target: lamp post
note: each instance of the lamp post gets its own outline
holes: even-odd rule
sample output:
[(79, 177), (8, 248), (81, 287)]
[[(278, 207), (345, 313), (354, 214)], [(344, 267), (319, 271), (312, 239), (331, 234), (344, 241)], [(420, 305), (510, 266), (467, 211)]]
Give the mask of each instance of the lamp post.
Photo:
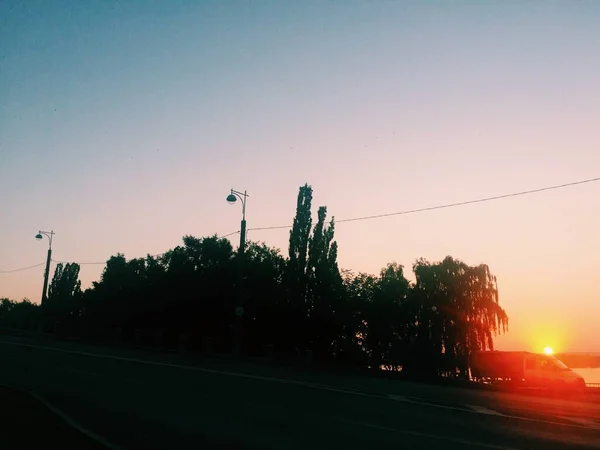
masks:
[(240, 243), (238, 251), (239, 267), (238, 297), (237, 305), (234, 310), (235, 319), (233, 343), (233, 354), (238, 355), (240, 351), (241, 331), (241, 319), (244, 313), (243, 306), (243, 292), (242, 288), (243, 278), (243, 273), (244, 255), (246, 240), (246, 220), (245, 216), (246, 210), (246, 203), (248, 196), (247, 191), (242, 192), (232, 189), (226, 199), (228, 203), (233, 204), (239, 199), (242, 205), (242, 216), (240, 232)]
[(44, 282), (42, 296), (41, 304), (43, 305), (47, 297), (47, 290), (49, 275), (50, 265), (51, 261), (52, 245), (52, 241), (54, 234), (55, 234), (53, 230), (49, 232), (43, 231), (39, 231), (35, 238), (38, 240), (42, 240), (45, 235), (49, 240), (49, 246), (47, 254), (47, 258), (44, 276)]
[(238, 250), (241, 255), (245, 254), (244, 253), (246, 236), (246, 221), (245, 217), (247, 196), (248, 197), (247, 191), (241, 192), (231, 189), (230, 193), (226, 199), (228, 203), (232, 204), (236, 203), (237, 199), (241, 200), (242, 206), (242, 216), (240, 234), (240, 245)]

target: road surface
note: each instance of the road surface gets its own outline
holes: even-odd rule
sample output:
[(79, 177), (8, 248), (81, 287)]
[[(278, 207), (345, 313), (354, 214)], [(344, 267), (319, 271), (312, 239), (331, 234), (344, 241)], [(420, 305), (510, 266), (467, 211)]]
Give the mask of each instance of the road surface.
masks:
[(27, 390), (39, 396), (82, 428), (102, 438), (116, 449), (180, 449), (215, 448), (266, 449), (365, 449), (392, 445), (396, 448), (425, 449), (559, 449), (600, 448), (600, 404), (423, 385), (413, 383), (328, 374), (233, 361), (204, 360), (191, 356), (171, 355), (128, 349), (115, 349), (5, 337), (0, 338), (1, 384)]

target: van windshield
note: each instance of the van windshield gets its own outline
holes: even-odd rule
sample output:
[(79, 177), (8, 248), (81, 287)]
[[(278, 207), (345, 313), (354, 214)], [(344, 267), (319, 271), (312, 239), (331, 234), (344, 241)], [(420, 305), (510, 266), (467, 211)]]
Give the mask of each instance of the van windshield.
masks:
[(563, 370), (570, 370), (568, 366), (567, 366), (561, 361), (557, 359), (553, 359), (554, 364), (560, 369)]

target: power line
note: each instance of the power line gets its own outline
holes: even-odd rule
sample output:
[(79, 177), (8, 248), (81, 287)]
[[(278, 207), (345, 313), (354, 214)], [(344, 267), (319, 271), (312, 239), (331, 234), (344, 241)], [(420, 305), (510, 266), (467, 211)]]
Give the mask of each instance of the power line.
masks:
[[(52, 262), (59, 264), (71, 264), (75, 263), (79, 265), (106, 265), (108, 260), (106, 261), (89, 262), (61, 261), (52, 259)], [(152, 255), (147, 255), (143, 258), (151, 257), (156, 258), (158, 258), (166, 254), (168, 252), (164, 252), (164, 253)], [(135, 259), (142, 259), (140, 258), (132, 258)]]
[[(337, 220), (336, 223), (341, 223), (359, 221), (393, 216), (404, 215), (434, 210), (443, 209), (503, 199), (513, 197), (528, 195), (541, 192), (560, 189), (573, 186), (600, 181), (600, 177), (594, 178), (556, 185), (535, 189), (517, 192), (495, 196), (440, 205), (409, 210), (366, 216)], [(282, 229), (288, 229), (293, 227), (290, 224), (283, 226), (276, 226), (252, 228), (247, 229), (250, 231)]]
[[(98, 261), (96, 262), (71, 262), (72, 263), (76, 263), (79, 265), (106, 265), (107, 261)], [(224, 238), (235, 234), (239, 234), (241, 232), (238, 230), (227, 234), (218, 236), (218, 238)], [(158, 258), (164, 256), (164, 255), (169, 252), (167, 251), (160, 254), (150, 255), (146, 255), (154, 258)], [(67, 261), (61, 261), (52, 259), (52, 262), (63, 264), (68, 264), (69, 262)]]
[(16, 269), (8, 270), (2, 270), (1, 269), (0, 274), (4, 274), (18, 272), (27, 270), (41, 266), (45, 264), (45, 262), (44, 262), (37, 264), (26, 267)]
[[(521, 196), (585, 184), (587, 184), (600, 181), (600, 177), (593, 178), (567, 183), (529, 190), (520, 191), (506, 194), (458, 202), (402, 211), (337, 220), (336, 223), (343, 223), (374, 219), (394, 216), (411, 214), (435, 210), (444, 209), (472, 204), (480, 203)], [(290, 224), (280, 226), (270, 226), (264, 227), (248, 228), (247, 231), (261, 231), (293, 228)], [(37, 267), (43, 265), (43, 263), (32, 266), (5, 271), (0, 271), (0, 274), (22, 271)], [(83, 265), (105, 265), (107, 261), (101, 261), (97, 262), (82, 262), (76, 264)], [(235, 234), (240, 234), (239, 230), (227, 234), (218, 236), (220, 238), (228, 237)], [(168, 252), (155, 255), (148, 255), (156, 258), (164, 255)], [(66, 264), (66, 261), (60, 261), (52, 260), (52, 262)]]
[[(228, 237), (235, 234), (239, 234), (241, 232), (238, 230), (224, 235), (216, 236), (221, 239), (222, 238)], [(248, 229), (247, 231), (249, 231)]]
[[(102, 261), (104, 262), (77, 262), (78, 265), (93, 265), (106, 264), (106, 261)], [(74, 262), (62, 261), (52, 259), (52, 262), (59, 264), (69, 264)]]

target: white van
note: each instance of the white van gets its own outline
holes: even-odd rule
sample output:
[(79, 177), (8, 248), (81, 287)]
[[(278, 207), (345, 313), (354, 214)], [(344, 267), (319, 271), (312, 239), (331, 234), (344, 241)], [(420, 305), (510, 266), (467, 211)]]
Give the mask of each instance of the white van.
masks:
[(565, 389), (585, 389), (585, 381), (581, 376), (573, 371), (558, 359), (553, 356), (526, 352), (484, 351), (486, 352), (475, 352), (471, 358), (471, 372), (473, 380), (488, 383), (504, 382), (509, 381), (515, 384), (526, 386)]

